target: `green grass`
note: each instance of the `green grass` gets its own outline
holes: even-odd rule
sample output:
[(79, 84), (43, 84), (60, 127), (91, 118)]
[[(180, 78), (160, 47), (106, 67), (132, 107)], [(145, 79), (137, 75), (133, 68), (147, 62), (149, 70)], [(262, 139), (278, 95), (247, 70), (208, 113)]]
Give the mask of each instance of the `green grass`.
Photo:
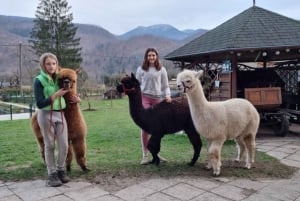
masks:
[[(122, 98), (124, 99), (111, 101), (107, 100), (93, 100), (91, 104), (93, 111), (87, 111), (88, 105), (84, 100), (81, 105), (88, 126), (87, 143), (87, 165), (92, 170), (87, 173), (83, 173), (74, 159), (72, 165), (72, 170), (70, 174), (71, 178), (83, 179), (96, 182), (102, 177), (120, 178), (137, 177), (149, 178), (154, 176), (161, 177), (173, 177), (181, 175), (190, 176), (211, 176), (211, 171), (204, 170), (206, 155), (207, 154), (205, 141), (198, 161), (194, 167), (186, 166), (193, 154), (193, 149), (186, 136), (187, 135), (167, 135), (162, 139), (161, 150), (161, 155), (170, 160), (166, 163), (163, 163), (158, 167), (151, 165), (141, 166), (139, 164), (141, 157), (140, 130), (133, 122), (129, 114), (128, 102), (127, 98)], [(29, 120), (15, 120), (13, 121), (0, 121), (0, 140), (1, 144), (0, 149), (0, 180), (8, 181), (11, 180), (20, 180), (36, 178), (44, 178), (46, 174), (46, 168), (41, 159), (36, 141), (29, 124)], [(286, 178), (291, 176), (295, 169), (282, 164), (278, 160), (259, 151), (256, 152), (256, 162), (254, 166), (251, 170), (246, 170), (233, 162), (235, 155), (235, 144), (231, 141), (227, 141), (224, 146), (222, 152), (223, 165), (222, 170), (222, 176), (246, 177), (246, 178), (269, 177)]]

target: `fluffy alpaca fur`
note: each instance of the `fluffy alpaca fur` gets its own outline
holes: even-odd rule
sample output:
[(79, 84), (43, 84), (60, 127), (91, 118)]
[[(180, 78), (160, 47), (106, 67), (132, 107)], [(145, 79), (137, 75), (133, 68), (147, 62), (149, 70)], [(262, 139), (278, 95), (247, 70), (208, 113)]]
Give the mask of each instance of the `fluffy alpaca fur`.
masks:
[(202, 86), (199, 80), (203, 73), (203, 71), (198, 72), (189, 70), (185, 70), (177, 75), (177, 85), (179, 90), (187, 94), (188, 101), (193, 121), (197, 131), (208, 140), (208, 155), (209, 153), (207, 169), (213, 168), (213, 175), (218, 176), (221, 170), (221, 150), (224, 142), (229, 139), (233, 139), (237, 142), (238, 154), (236, 160), (239, 161), (242, 159), (246, 161), (245, 167), (250, 169), (255, 157), (255, 148), (256, 144), (255, 141), (258, 128), (259, 127), (260, 117), (255, 107), (250, 102), (245, 99), (235, 98), (224, 101), (214, 102), (208, 102), (204, 95)]
[[(88, 170), (86, 163), (86, 140), (87, 128), (85, 120), (81, 112), (79, 105), (75, 103), (68, 103), (68, 101), (72, 95), (77, 95), (77, 74), (79, 70), (74, 71), (74, 70), (66, 68), (62, 68), (59, 72), (58, 76), (60, 85), (60, 87), (67, 87), (62, 84), (69, 84), (69, 92), (64, 95), (65, 100), (66, 98), (67, 105), (65, 111), (65, 117), (67, 122), (68, 130), (68, 136), (69, 146), (68, 153), (66, 161), (66, 167), (67, 171), (71, 171), (71, 164), (73, 156), (73, 151), (74, 151), (76, 158), (77, 163), (81, 168), (84, 171)], [(31, 119), (31, 127), (35, 135), (40, 149), (41, 155), (45, 162), (44, 149), (44, 143), (37, 120), (37, 111), (33, 115)]]
[(158, 154), (160, 150), (161, 138), (166, 134), (171, 134), (183, 130), (187, 133), (189, 139), (192, 145), (193, 145), (194, 153), (193, 157), (188, 165), (194, 165), (197, 160), (198, 160), (202, 145), (201, 139), (193, 124), (190, 113), (188, 104), (186, 98), (179, 97), (173, 99), (171, 103), (164, 101), (154, 106), (147, 109), (143, 108), (142, 102), (140, 84), (132, 72), (131, 77), (127, 76), (122, 79), (120, 84), (117, 87), (118, 92), (127, 94), (129, 98), (130, 114), (133, 120), (138, 126), (146, 131), (151, 134), (148, 145), (148, 148), (151, 153), (153, 157), (152, 163), (157, 165), (161, 162), (157, 154)]

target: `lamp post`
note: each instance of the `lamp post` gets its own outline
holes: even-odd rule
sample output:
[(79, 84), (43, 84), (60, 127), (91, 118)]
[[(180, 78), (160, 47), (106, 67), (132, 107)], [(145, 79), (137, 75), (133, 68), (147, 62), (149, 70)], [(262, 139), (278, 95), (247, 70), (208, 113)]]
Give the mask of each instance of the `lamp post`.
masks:
[(20, 41), (19, 46), (19, 71), (20, 87), (20, 96), (23, 97), (23, 93), (22, 84), (23, 86), (22, 81), (22, 62), (23, 64), (22, 59), (22, 44)]

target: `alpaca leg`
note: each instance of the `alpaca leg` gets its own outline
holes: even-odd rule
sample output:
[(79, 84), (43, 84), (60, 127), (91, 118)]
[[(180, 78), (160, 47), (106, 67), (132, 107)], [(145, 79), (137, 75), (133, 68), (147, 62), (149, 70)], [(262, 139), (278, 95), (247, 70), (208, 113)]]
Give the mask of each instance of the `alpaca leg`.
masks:
[(256, 144), (255, 140), (254, 135), (251, 134), (245, 138), (246, 145), (247, 149), (247, 158), (245, 167), (248, 169), (250, 169), (252, 164), (253, 163), (255, 162), (255, 158)]
[(235, 160), (235, 161), (239, 161), (238, 162), (242, 160), (245, 160), (245, 155), (246, 147), (245, 142), (243, 138), (244, 137), (238, 137), (234, 140), (236, 141), (237, 151), (237, 156)]
[(209, 141), (207, 138), (207, 146), (208, 158), (208, 162), (205, 168), (205, 169), (209, 170), (212, 169), (212, 166), (209, 153), (210, 148), (212, 143), (210, 139)]
[(42, 135), (40, 129), (37, 119), (37, 112), (35, 112), (32, 117), (31, 120), (31, 127), (34, 134), (36, 138), (39, 148), (41, 156), (45, 164), (45, 150), (44, 152), (45, 147), (44, 140)]
[(44, 151), (45, 145), (43, 139), (44, 138), (39, 138), (38, 141), (39, 146), (40, 150), (40, 153), (42, 158), (45, 164), (45, 149)]
[(238, 144), (237, 140), (235, 140), (236, 144), (237, 153), (237, 157), (236, 157), (235, 161), (238, 161), (239, 162), (241, 157), (240, 156), (240, 151), (241, 153), (239, 142)]
[(222, 146), (224, 142), (220, 141), (212, 141), (209, 150), (209, 159), (211, 163), (213, 170), (213, 175), (215, 176), (219, 176), (221, 172), (221, 152)]
[(73, 157), (72, 144), (69, 143), (68, 151), (66, 161), (66, 169), (69, 173), (71, 170), (71, 164)]
[(159, 150), (160, 152), (161, 137), (157, 137), (156, 135), (151, 135), (151, 136), (148, 142), (148, 148), (152, 155), (153, 159), (151, 163), (157, 165), (157, 167), (160, 163), (160, 160), (158, 156)]
[(148, 150), (147, 146), (148, 148), (149, 135), (146, 131), (142, 130), (141, 131), (141, 139), (142, 151), (143, 157), (146, 157), (148, 154)]
[(195, 164), (199, 157), (202, 146), (202, 141), (199, 134), (198, 134), (194, 128), (191, 130), (192, 129), (186, 130), (184, 131), (187, 133), (189, 140), (193, 146), (194, 152), (193, 158), (191, 160), (188, 164), (188, 165), (193, 166)]
[(87, 171), (88, 169), (86, 163), (86, 152), (85, 154), (86, 148), (86, 144), (84, 136), (83, 138), (77, 138), (77, 139), (72, 141), (73, 150), (75, 155), (77, 164), (80, 166), (83, 171)]

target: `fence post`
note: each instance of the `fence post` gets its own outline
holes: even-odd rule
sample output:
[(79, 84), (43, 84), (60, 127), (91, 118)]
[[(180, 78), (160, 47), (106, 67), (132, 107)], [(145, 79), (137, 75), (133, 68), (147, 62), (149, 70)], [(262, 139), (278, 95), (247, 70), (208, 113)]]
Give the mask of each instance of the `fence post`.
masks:
[(10, 108), (10, 119), (12, 120), (13, 111), (12, 108), (13, 107), (11, 103)]

